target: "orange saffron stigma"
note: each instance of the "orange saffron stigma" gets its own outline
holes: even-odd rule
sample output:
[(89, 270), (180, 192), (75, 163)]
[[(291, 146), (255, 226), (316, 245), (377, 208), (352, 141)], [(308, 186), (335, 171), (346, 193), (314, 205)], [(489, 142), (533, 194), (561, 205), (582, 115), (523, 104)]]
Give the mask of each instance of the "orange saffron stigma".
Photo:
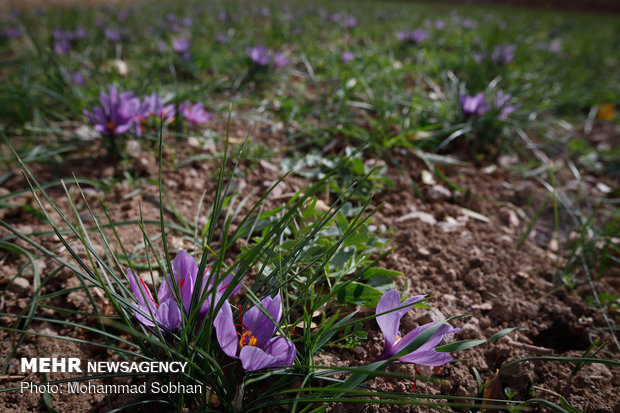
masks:
[(159, 307), (157, 303), (156, 303), (151, 295), (151, 294), (145, 283), (142, 278), (139, 278), (140, 282), (141, 282), (143, 287), (146, 292), (146, 294), (156, 307)]
[(417, 386), (417, 376), (418, 374), (417, 365), (414, 364), (414, 372), (415, 372), (413, 385), (412, 386), (412, 390), (415, 390)]
[(257, 342), (257, 338), (253, 336), (251, 331), (249, 330), (248, 330), (241, 334), (241, 339), (240, 337), (239, 344), (240, 348), (242, 348), (246, 345), (252, 346), (256, 346)]
[(110, 131), (114, 131), (115, 127), (115, 126), (114, 122), (110, 121), (107, 124), (107, 126)]

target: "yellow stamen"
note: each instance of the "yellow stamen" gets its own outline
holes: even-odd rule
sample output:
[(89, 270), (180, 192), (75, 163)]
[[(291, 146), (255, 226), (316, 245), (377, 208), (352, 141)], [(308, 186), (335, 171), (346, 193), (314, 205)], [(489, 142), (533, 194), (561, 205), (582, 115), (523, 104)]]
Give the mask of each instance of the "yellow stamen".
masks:
[(256, 346), (257, 342), (257, 337), (253, 336), (251, 331), (247, 330), (242, 334), (239, 343), (241, 349), (244, 345), (255, 346)]
[(399, 340), (402, 340), (402, 337), (398, 336), (397, 337), (394, 343), (394, 344), (398, 343)]

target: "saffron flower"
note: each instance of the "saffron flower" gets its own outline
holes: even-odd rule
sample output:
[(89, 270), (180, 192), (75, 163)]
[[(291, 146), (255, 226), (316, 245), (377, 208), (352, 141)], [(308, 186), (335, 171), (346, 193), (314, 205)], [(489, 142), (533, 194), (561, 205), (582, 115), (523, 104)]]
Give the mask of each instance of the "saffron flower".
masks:
[(265, 66), (269, 64), (270, 60), (269, 54), (267, 50), (264, 45), (260, 44), (253, 47), (247, 47), (246, 52), (250, 59), (259, 66)]
[(104, 35), (109, 41), (113, 43), (117, 43), (121, 41), (122, 37), (122, 36), (121, 32), (117, 29), (113, 28), (106, 28), (104, 31)]
[[(160, 286), (157, 296), (153, 296), (143, 280), (128, 270), (128, 276), (131, 288), (138, 302), (134, 307), (134, 314), (141, 323), (148, 327), (154, 327), (156, 323), (167, 330), (174, 331), (181, 327), (181, 307), (188, 315), (190, 311), (193, 295), (199, 293), (198, 301), (203, 300), (198, 314), (203, 318), (211, 308), (214, 284), (214, 277), (209, 268), (205, 271), (201, 288), (196, 288), (198, 269), (196, 261), (184, 250), (180, 250), (172, 263), (172, 277), (168, 274)], [(234, 274), (230, 273), (215, 288), (215, 302), (219, 302), (222, 298), (225, 291), (234, 279)], [(240, 288), (239, 284), (230, 292), (234, 295)], [(180, 304), (177, 300), (174, 291), (178, 288)]]
[(500, 89), (497, 93), (495, 101), (495, 107), (500, 110), (500, 117), (502, 120), (506, 120), (510, 114), (517, 110), (521, 107), (520, 103), (513, 105), (509, 105), (509, 102), (513, 95), (505, 93)]
[(516, 50), (516, 46), (511, 44), (503, 44), (495, 47), (492, 51), (491, 58), (494, 62), (502, 64), (509, 64), (514, 61), (514, 57)]
[(276, 68), (280, 68), (289, 65), (291, 62), (291, 60), (287, 58), (284, 52), (279, 52), (275, 54), (273, 58), (274, 64)]
[(126, 132), (133, 126), (137, 114), (140, 108), (140, 98), (134, 97), (133, 92), (126, 92), (119, 94), (118, 90), (113, 86), (109, 86), (109, 93), (101, 92), (100, 97), (101, 107), (95, 107), (91, 113), (85, 110), (83, 112), (93, 125), (95, 130), (104, 135), (118, 135)]
[(195, 125), (208, 122), (213, 116), (213, 114), (205, 111), (202, 103), (197, 103), (193, 105), (188, 102), (181, 105), (180, 109), (184, 117), (187, 121), (193, 125)]
[(429, 36), (428, 32), (423, 29), (419, 28), (412, 31), (406, 32), (398, 32), (397, 35), (398, 40), (415, 44), (419, 44), (427, 40)]
[(174, 118), (176, 112), (175, 109), (174, 104), (168, 104), (166, 105), (161, 97), (155, 93), (151, 95), (145, 97), (140, 108), (141, 115), (145, 117), (153, 116), (157, 116), (158, 118), (166, 120), (167, 119)]
[(7, 37), (16, 39), (20, 37), (21, 37), (21, 32), (19, 28), (9, 27), (8, 27), (4, 29), (3, 34)]
[[(383, 352), (378, 360), (386, 360), (396, 355), (405, 348), (424, 331), (437, 323), (429, 323), (416, 328), (405, 335), (401, 335), (399, 330), (401, 318), (419, 301), (424, 297), (424, 295), (416, 296), (408, 299), (401, 303), (400, 296), (397, 290), (391, 290), (384, 294), (379, 301), (376, 310), (376, 319), (385, 339), (385, 344)], [(453, 359), (448, 353), (435, 351), (435, 347), (439, 345), (445, 335), (457, 333), (461, 330), (443, 323), (433, 334), (429, 340), (412, 352), (398, 358), (399, 361), (429, 366), (440, 366)]]
[(342, 28), (349, 29), (355, 28), (358, 24), (357, 20), (355, 17), (351, 16), (346, 16), (341, 22), (340, 24)]
[(346, 63), (349, 62), (355, 58), (355, 56), (352, 52), (348, 51), (344, 51), (343, 53), (342, 51), (341, 58), (342, 62)]
[(178, 304), (174, 300), (172, 293), (167, 282), (163, 282), (160, 286), (157, 297), (159, 301), (158, 304), (143, 280), (135, 275), (131, 270), (128, 270), (128, 277), (132, 291), (137, 299), (138, 304), (134, 306), (134, 314), (140, 323), (148, 327), (154, 327), (155, 324), (169, 331), (177, 331), (181, 326), (181, 315)]
[[(227, 299), (214, 321), (217, 339), (224, 353), (230, 357), (240, 360), (245, 371), (254, 371), (266, 368), (291, 366), (294, 362), (296, 351), (294, 344), (286, 338), (278, 336), (273, 337), (277, 326), (256, 306), (249, 309), (240, 320), (241, 332), (237, 332), (231, 307)], [(282, 304), (279, 291), (275, 297), (265, 297), (261, 302), (262, 306), (278, 324), (282, 317)]]
[(191, 44), (191, 40), (187, 38), (172, 38), (172, 47), (174, 51), (181, 55), (183, 59), (187, 61), (191, 58), (189, 51)]
[(466, 116), (479, 115), (486, 113), (489, 109), (484, 93), (481, 92), (473, 96), (467, 95), (461, 96), (460, 101), (461, 108)]
[[(189, 314), (192, 298), (195, 293), (200, 293), (199, 300), (206, 294), (206, 297), (202, 304), (199, 312), (202, 317), (211, 309), (211, 299), (213, 294), (212, 290), (214, 283), (214, 275), (207, 266), (202, 282), (202, 287), (198, 290), (196, 287), (198, 270), (198, 266), (193, 257), (183, 250), (180, 250), (172, 263), (174, 282), (168, 276), (166, 282), (171, 290), (176, 283), (179, 289), (181, 301), (187, 315)], [(232, 273), (227, 276), (216, 286), (215, 295), (215, 303), (219, 302), (225, 291), (232, 282), (234, 278), (234, 274)], [(237, 285), (230, 293), (233, 294), (240, 290), (241, 286)]]

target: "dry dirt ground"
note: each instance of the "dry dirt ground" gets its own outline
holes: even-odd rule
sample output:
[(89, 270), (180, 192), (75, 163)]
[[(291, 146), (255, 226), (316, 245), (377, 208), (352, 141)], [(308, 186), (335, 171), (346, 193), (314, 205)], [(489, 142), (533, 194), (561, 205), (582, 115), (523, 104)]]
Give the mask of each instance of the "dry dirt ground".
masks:
[[(393, 251), (381, 265), (404, 273), (396, 284), (409, 295), (428, 294), (435, 297), (430, 310), (412, 310), (403, 320), (403, 329), (407, 331), (417, 325), (459, 314), (472, 315), (452, 322), (462, 330), (456, 339), (487, 338), (504, 327), (525, 327), (496, 342), (454, 354), (461, 360), (445, 366), (439, 371), (421, 368), (420, 373), (440, 380), (418, 381), (416, 390), (412, 389), (413, 380), (376, 379), (365, 384), (386, 391), (467, 396), (478, 396), (474, 367), (485, 381), (508, 361), (531, 356), (581, 356), (591, 343), (589, 337), (599, 336), (610, 342), (610, 338), (596, 329), (606, 325), (600, 313), (584, 304), (584, 298), (591, 294), (586, 284), (571, 289), (559, 287), (553, 276), (562, 261), (552, 240), (553, 224), (542, 218), (520, 249), (518, 244), (529, 222), (519, 213), (541, 203), (549, 194), (542, 187), (515, 177), (503, 166), (485, 172), (472, 164), (443, 170), (447, 177), (468, 191), (466, 195), (438, 189), (422, 179), (423, 162), (405, 153), (394, 153), (407, 172), (404, 176), (394, 169), (388, 170), (395, 186), (377, 195), (373, 205), (384, 204), (374, 217), (375, 223), (393, 229)], [(509, 369), (500, 377), (501, 385), (517, 392), (519, 400), (538, 396), (558, 403), (555, 393), (563, 395), (573, 407), (590, 412), (610, 413), (620, 411), (620, 371), (601, 364), (587, 365), (574, 377), (569, 377), (574, 364), (536, 361), (520, 363)], [(216, 161), (194, 161), (175, 171), (164, 165), (164, 183), (179, 212), (191, 221), (195, 217), (201, 191), (211, 194), (216, 184), (213, 177), (219, 167)], [(18, 350), (8, 372), (13, 378), (2, 377), (1, 387), (17, 385), (23, 380), (44, 381), (43, 375), (20, 377), (18, 357), (66, 354), (88, 360), (114, 360), (114, 356), (104, 349), (40, 336), (28, 336)], [(138, 194), (132, 186), (119, 185), (107, 193), (87, 192), (87, 196), (101, 218), (96, 200), (100, 194), (108, 206), (113, 219), (119, 221), (138, 218), (137, 204), (141, 202), (145, 219), (158, 219), (159, 210), (148, 198), (157, 195), (157, 186), (142, 180)], [(329, 350), (319, 355), (316, 362), (325, 365), (358, 365), (372, 361), (381, 353), (383, 338), (374, 321), (365, 326), (368, 335), (359, 348), (348, 350)], [(97, 180), (119, 172), (96, 150), (87, 155), (95, 158), (66, 163), (59, 167), (33, 166), (34, 174), (43, 182), (57, 176), (69, 176), (70, 172)], [(104, 395), (52, 395), (51, 403), (58, 412), (98, 412), (130, 402), (130, 398), (108, 398)], [(258, 199), (273, 181), (279, 178), (278, 158), (267, 162), (242, 164), (243, 177), (234, 183)], [(46, 411), (40, 394), (0, 393), (0, 405), (3, 412)], [(8, 290), (2, 298), (0, 312), (19, 313), (25, 308), (33, 292), (32, 272), (24, 274), (30, 283), (25, 288)], [(49, 227), (22, 209), (3, 210), (3, 219), (24, 233), (47, 231)], [(100, 340), (87, 332), (46, 322), (33, 322), (30, 329), (36, 333)], [(306, 185), (303, 179), (291, 176), (266, 200), (269, 207), (283, 204), (288, 196)], [(145, 151), (131, 159), (132, 166), (142, 178), (157, 178), (157, 159)], [(90, 311), (90, 302), (78, 291), (46, 303), (81, 311)], [(42, 295), (80, 285), (75, 277), (65, 269), (42, 288)], [(1, 277), (13, 274), (25, 263), (24, 257), (0, 250)], [(265, 128), (257, 128), (252, 140), (271, 147), (282, 145), (284, 137)], [(602, 291), (620, 291), (620, 268), (614, 268), (596, 285)], [(143, 241), (136, 227), (119, 227), (120, 235), (129, 249)], [(0, 353), (3, 360), (15, 345), (16, 334), (2, 331), (0, 335)], [(387, 411), (376, 405), (332, 406), (332, 411)], [(63, 191), (55, 187), (49, 192), (62, 209), (69, 211), (70, 206)], [(244, 138), (249, 127), (240, 122), (233, 124), (232, 137)], [(176, 149), (178, 160), (190, 154), (210, 152), (183, 146)], [(57, 264), (42, 258), (38, 263), (41, 274), (49, 274)], [(56, 238), (39, 236), (36, 240), (51, 249), (61, 246)], [(173, 250), (184, 248), (191, 252), (193, 247), (181, 238), (172, 236)], [(60, 318), (67, 316), (49, 309), (39, 309), (39, 317)], [(14, 178), (5, 187), (11, 191), (24, 187), (23, 179)], [(397, 406), (389, 411), (427, 411), (420, 408)], [(412, 180), (423, 190), (425, 201), (418, 197), (412, 188)], [(397, 366), (395, 370), (414, 374), (413, 366)], [(14, 202), (34, 203), (32, 196), (24, 195)], [(105, 312), (107, 303), (105, 297), (94, 295)], [(17, 326), (15, 320), (4, 317), (0, 323)], [(70, 316), (77, 322), (92, 322), (81, 316)], [(466, 210), (474, 211), (487, 218), (473, 218)], [(0, 238), (11, 235), (2, 228)], [(68, 254), (60, 249), (58, 253), (68, 259)], [(50, 379), (59, 379), (61, 375), (50, 374)], [(594, 186), (585, 188), (595, 194)], [(77, 200), (76, 187), (72, 191)]]

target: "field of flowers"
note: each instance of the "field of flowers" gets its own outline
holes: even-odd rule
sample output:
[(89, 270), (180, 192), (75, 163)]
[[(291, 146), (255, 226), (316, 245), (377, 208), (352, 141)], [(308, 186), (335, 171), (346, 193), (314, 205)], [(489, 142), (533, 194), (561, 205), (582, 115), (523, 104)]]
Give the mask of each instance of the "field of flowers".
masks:
[[(152, 0), (8, 9), (0, 13), (0, 405), (2, 412), (212, 412), (536, 411), (609, 413), (620, 411), (620, 129), (615, 106), (620, 103), (620, 20), (617, 16), (495, 7), (379, 2), (181, 1)], [(78, 363), (83, 369), (66, 369), (66, 363)]]

